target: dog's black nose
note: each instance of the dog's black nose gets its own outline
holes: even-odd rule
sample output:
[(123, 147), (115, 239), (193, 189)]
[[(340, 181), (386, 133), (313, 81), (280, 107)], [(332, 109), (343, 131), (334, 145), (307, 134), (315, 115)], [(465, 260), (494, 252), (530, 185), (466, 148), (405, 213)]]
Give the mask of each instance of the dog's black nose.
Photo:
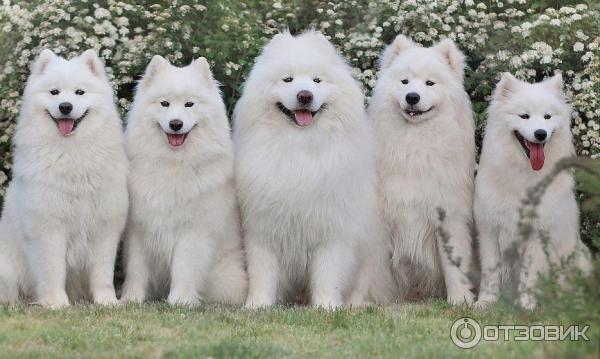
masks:
[(408, 104), (413, 105), (417, 104), (420, 100), (420, 96), (419, 94), (414, 92), (411, 92), (406, 95), (406, 101)]
[(181, 120), (175, 119), (169, 121), (169, 127), (174, 131), (178, 131), (183, 127), (183, 123)]
[(534, 132), (534, 134), (535, 138), (539, 141), (544, 141), (547, 137), (547, 133), (545, 130), (539, 129)]
[(64, 102), (59, 104), (59, 109), (62, 114), (67, 115), (72, 111), (73, 107), (71, 103), (68, 102)]
[(301, 90), (297, 95), (297, 98), (300, 103), (304, 105), (307, 105), (311, 103), (313, 99), (313, 94), (309, 91), (305, 90)]

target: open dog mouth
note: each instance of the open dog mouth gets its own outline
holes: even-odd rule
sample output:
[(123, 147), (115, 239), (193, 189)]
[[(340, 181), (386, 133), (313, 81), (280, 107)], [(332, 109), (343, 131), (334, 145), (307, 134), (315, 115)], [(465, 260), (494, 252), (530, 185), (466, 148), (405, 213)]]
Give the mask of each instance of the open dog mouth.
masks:
[(417, 117), (422, 115), (431, 111), (434, 107), (433, 106), (426, 110), (424, 110), (424, 111), (412, 108), (408, 108), (403, 110), (405, 114), (409, 115), (411, 117)]
[(170, 133), (166, 132), (165, 133), (159, 123), (159, 126), (161, 129), (165, 134), (169, 145), (174, 149), (179, 148), (183, 146), (190, 132), (194, 129), (195, 125), (188, 132), (184, 133)]
[(312, 112), (307, 109), (301, 109), (291, 110), (285, 107), (281, 102), (277, 102), (277, 106), (281, 112), (285, 114), (289, 118), (297, 125), (302, 128), (310, 126), (312, 124), (314, 116), (320, 111), (325, 108), (326, 108), (326, 104), (324, 104), (316, 111)]
[(168, 142), (170, 146), (176, 148), (181, 147), (184, 143), (186, 139), (189, 132), (188, 133), (182, 134), (177, 134), (165, 133), (167, 137)]
[(525, 154), (530, 161), (531, 166), (534, 171), (537, 171), (541, 170), (544, 164), (545, 157), (544, 152), (545, 143), (537, 143), (531, 142), (525, 139), (519, 132), (515, 130), (514, 134), (523, 149)]
[(83, 113), (83, 115), (76, 119), (70, 117), (66, 117), (56, 118), (47, 110), (46, 111), (49, 116), (56, 124), (60, 133), (65, 137), (71, 135), (75, 130), (78, 126), (81, 121), (88, 115), (89, 109)]

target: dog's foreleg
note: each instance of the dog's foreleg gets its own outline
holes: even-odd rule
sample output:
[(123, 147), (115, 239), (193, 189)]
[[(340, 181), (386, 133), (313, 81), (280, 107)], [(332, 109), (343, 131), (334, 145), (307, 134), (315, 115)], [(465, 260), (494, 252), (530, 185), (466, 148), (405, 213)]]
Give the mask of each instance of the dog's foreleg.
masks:
[(273, 251), (264, 244), (261, 238), (257, 238), (248, 233), (246, 237), (246, 248), (248, 265), (249, 287), (245, 305), (248, 308), (256, 308), (274, 305), (277, 299), (278, 282), (280, 276), (278, 259)]
[(355, 254), (351, 243), (346, 243), (341, 240), (325, 244), (315, 250), (313, 258), (311, 258), (311, 282), (312, 306), (333, 309), (343, 306), (343, 294), (348, 284), (353, 269), (356, 264)]
[(130, 229), (124, 242), (125, 248), (125, 271), (126, 275), (120, 300), (124, 303), (130, 302), (137, 303), (141, 303), (146, 299), (150, 278), (150, 271), (148, 253), (142, 237), (137, 231)]
[(447, 291), (447, 301), (451, 304), (457, 305), (462, 304), (471, 304), (475, 298), (471, 291), (472, 285), (471, 281), (468, 277), (468, 273), (471, 267), (472, 255), (470, 230), (465, 220), (461, 218), (450, 218), (445, 223), (444, 229), (449, 237), (443, 238), (438, 234), (437, 238), (438, 249), (441, 261), (443, 273)]
[(548, 273), (550, 258), (547, 258), (546, 253), (540, 240), (536, 238), (532, 238), (524, 241), (520, 257), (521, 261), (520, 266), (519, 280), (518, 303), (522, 308), (530, 310), (534, 309), (537, 305), (537, 301), (535, 297), (534, 291), (539, 275)]
[(59, 232), (55, 232), (44, 236), (43, 238), (37, 238), (33, 239), (34, 243), (30, 246), (29, 258), (29, 263), (35, 282), (36, 297), (35, 302), (45, 307), (55, 309), (64, 307), (69, 305), (69, 299), (66, 293), (66, 241), (64, 233)]
[(498, 235), (491, 226), (481, 220), (478, 223), (481, 268), (482, 273), (481, 276), (479, 294), (477, 304), (478, 307), (485, 307), (496, 302), (499, 298), (500, 292), (502, 266)]
[(105, 305), (114, 305), (118, 303), (115, 292), (113, 280), (114, 280), (114, 267), (123, 223), (120, 221), (117, 223), (110, 224), (103, 228), (99, 228), (100, 233), (96, 238), (92, 238), (91, 250), (90, 287), (94, 303)]
[(17, 263), (11, 258), (14, 253), (0, 243), (0, 305), (7, 304), (16, 304), (19, 299), (19, 293), (18, 282), (19, 280), (18, 271), (16, 267)]
[(206, 292), (207, 299), (215, 302), (231, 304), (243, 304), (247, 296), (248, 284), (248, 278), (245, 266), (243, 253), (240, 249), (233, 252), (226, 252), (224, 257), (220, 258), (211, 272)]
[(167, 301), (173, 305), (194, 305), (199, 303), (202, 298), (200, 296), (200, 289), (203, 288), (207, 281), (208, 275), (213, 263), (215, 250), (213, 241), (207, 234), (195, 233), (185, 233), (177, 239), (171, 265), (171, 282), (169, 295)]

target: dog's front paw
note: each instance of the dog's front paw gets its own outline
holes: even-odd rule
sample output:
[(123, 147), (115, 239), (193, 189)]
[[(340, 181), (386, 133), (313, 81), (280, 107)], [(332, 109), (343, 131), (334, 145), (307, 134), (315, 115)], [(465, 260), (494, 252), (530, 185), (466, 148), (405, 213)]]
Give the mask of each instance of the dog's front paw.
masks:
[(172, 305), (187, 306), (194, 306), (199, 304), (201, 300), (201, 298), (197, 295), (184, 295), (170, 294), (168, 298), (167, 297), (167, 302)]
[(327, 298), (315, 298), (312, 303), (312, 307), (314, 308), (318, 308), (328, 310), (334, 310), (339, 309), (343, 307), (343, 303), (340, 299), (325, 297)]
[(117, 300), (116, 296), (114, 292), (115, 291), (105, 291), (107, 292), (102, 292), (94, 294), (94, 303), (99, 305), (108, 306), (115, 306), (120, 304), (119, 300)]
[(524, 294), (519, 297), (518, 301), (518, 305), (523, 309), (528, 310), (533, 310), (536, 308), (537, 304), (535, 297), (529, 294)]
[(248, 297), (244, 305), (246, 309), (258, 309), (267, 307), (271, 306), (275, 304), (274, 302), (265, 298), (259, 298), (253, 297), (255, 298)]
[(480, 296), (476, 302), (475, 301), (474, 307), (478, 309), (485, 309), (496, 303), (498, 299), (496, 296), (492, 295), (480, 295)]
[(145, 291), (137, 288), (125, 287), (123, 291), (119, 300), (120, 304), (130, 304), (128, 303), (140, 304), (144, 302), (146, 298)]
[(63, 291), (64, 292), (60, 292), (42, 296), (34, 303), (48, 309), (61, 309), (69, 306), (70, 304), (67, 294)]
[(450, 293), (449, 293), (447, 297), (447, 302), (452, 305), (472, 305), (474, 302), (474, 298), (475, 298), (473, 294), (469, 289), (458, 292)]
[(479, 300), (474, 303), (474, 308), (482, 310), (487, 308), (494, 304), (494, 302), (482, 300)]

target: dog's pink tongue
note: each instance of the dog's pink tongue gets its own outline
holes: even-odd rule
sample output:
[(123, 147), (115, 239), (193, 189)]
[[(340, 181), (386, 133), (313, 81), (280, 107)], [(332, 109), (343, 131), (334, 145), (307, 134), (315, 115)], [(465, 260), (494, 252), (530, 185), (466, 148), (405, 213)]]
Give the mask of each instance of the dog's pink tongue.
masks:
[(58, 122), (58, 128), (60, 133), (64, 136), (69, 135), (74, 129), (74, 120), (72, 119), (59, 119)]
[(176, 147), (183, 145), (183, 144), (185, 140), (185, 134), (167, 134), (168, 140), (170, 145)]
[(313, 118), (312, 114), (310, 111), (306, 110), (296, 110), (295, 112), (294, 110), (295, 121), (299, 126), (304, 127), (311, 125)]
[(544, 145), (539, 143), (533, 143), (526, 140), (526, 143), (530, 153), (530, 163), (533, 170), (537, 171), (541, 170), (544, 164), (545, 157), (544, 152)]

